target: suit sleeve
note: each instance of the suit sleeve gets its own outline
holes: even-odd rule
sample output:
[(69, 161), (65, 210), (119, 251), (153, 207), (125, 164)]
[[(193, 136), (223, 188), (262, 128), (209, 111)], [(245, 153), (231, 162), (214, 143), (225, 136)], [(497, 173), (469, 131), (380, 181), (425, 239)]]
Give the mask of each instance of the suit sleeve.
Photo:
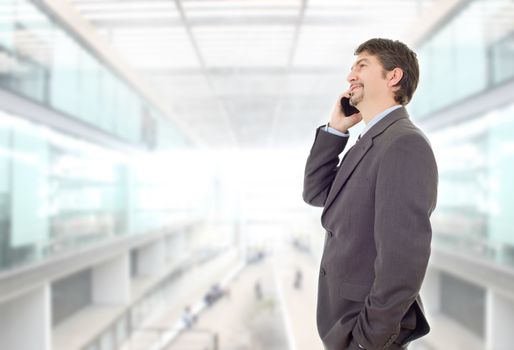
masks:
[(342, 152), (348, 141), (348, 137), (343, 137), (321, 130), (324, 126), (317, 127), (315, 139), (306, 163), (304, 176), (303, 199), (308, 204), (319, 207), (323, 207), (326, 201), (330, 188), (339, 168), (338, 166), (339, 160), (339, 154)]
[(375, 203), (374, 234), (377, 256), (374, 265), (375, 278), (371, 290), (357, 319), (352, 335), (366, 350), (386, 349), (399, 335), (401, 321), (418, 294), (425, 274), (430, 254), (432, 234), (430, 216), (436, 206), (438, 174), (435, 158), (428, 142), (421, 134), (404, 135), (397, 140), (386, 150), (379, 167), (375, 192)]

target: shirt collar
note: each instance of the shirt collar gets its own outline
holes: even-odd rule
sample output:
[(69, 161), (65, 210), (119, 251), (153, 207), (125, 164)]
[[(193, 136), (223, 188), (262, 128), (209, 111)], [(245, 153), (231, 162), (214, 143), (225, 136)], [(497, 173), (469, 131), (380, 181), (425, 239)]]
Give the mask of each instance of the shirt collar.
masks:
[(385, 117), (391, 112), (403, 106), (401, 105), (395, 105), (393, 106), (388, 108), (374, 117), (366, 126), (360, 134), (361, 138), (370, 128), (376, 124)]

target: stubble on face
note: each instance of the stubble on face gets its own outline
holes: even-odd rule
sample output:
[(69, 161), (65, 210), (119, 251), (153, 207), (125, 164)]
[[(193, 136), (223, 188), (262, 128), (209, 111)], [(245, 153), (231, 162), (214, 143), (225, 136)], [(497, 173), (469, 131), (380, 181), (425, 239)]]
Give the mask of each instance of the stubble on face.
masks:
[(356, 107), (363, 99), (363, 87), (361, 86), (357, 91), (350, 96), (349, 103), (352, 106)]

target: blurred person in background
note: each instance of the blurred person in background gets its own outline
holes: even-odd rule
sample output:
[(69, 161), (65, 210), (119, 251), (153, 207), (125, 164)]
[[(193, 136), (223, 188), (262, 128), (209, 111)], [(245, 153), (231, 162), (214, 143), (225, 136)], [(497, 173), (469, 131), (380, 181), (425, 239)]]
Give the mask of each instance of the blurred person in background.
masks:
[[(424, 278), (430, 254), (431, 232), (430, 216), (436, 206), (438, 175), (436, 162), (429, 141), (422, 131), (412, 123), (405, 107), (410, 102), (419, 81), (419, 68), (416, 54), (402, 42), (376, 38), (362, 43), (355, 51), (356, 59), (347, 78), (350, 87), (339, 96), (332, 110), (329, 123), (317, 128), (314, 142), (307, 160), (305, 170), (303, 197), (308, 204), (324, 208), (321, 217), (322, 224), (326, 231), (324, 251), (321, 261), (318, 289), (317, 323), (318, 331), (326, 350), (350, 350), (406, 349), (410, 342), (428, 333), (430, 328), (425, 317), (419, 291)], [(339, 155), (346, 147), (349, 137), (349, 129), (363, 120), (366, 124), (357, 141), (347, 152), (339, 165)], [(356, 109), (349, 115), (344, 114), (341, 101), (345, 98)]]
[(297, 268), (295, 272), (293, 285), (294, 289), (300, 290), (302, 287), (303, 278), (303, 274), (300, 268)]
[(186, 328), (189, 329), (193, 326), (196, 321), (196, 316), (192, 314), (191, 309), (189, 305), (186, 305), (183, 311), (182, 318), (183, 323)]
[(254, 284), (254, 293), (256, 300), (261, 301), (263, 297), (263, 294), (261, 284), (259, 280), (256, 280)]

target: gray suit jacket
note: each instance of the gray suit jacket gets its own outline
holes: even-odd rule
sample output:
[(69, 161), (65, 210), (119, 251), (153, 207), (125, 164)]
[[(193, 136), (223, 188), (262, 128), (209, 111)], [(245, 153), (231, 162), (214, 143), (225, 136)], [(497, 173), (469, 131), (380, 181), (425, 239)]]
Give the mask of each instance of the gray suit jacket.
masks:
[(326, 233), (319, 278), (317, 316), (318, 331), (326, 350), (358, 349), (357, 342), (367, 350), (394, 349), (428, 333), (430, 328), (425, 317), (419, 292), (426, 270), (430, 254), (431, 234), (430, 216), (436, 205), (438, 175), (436, 162), (429, 142), (423, 133), (411, 122), (405, 108), (401, 107), (393, 111), (368, 130), (360, 140), (348, 150), (340, 165), (338, 156), (345, 148), (348, 138), (342, 137), (317, 129), (315, 140), (306, 163), (303, 196), (307, 203), (324, 208), (321, 221)]

